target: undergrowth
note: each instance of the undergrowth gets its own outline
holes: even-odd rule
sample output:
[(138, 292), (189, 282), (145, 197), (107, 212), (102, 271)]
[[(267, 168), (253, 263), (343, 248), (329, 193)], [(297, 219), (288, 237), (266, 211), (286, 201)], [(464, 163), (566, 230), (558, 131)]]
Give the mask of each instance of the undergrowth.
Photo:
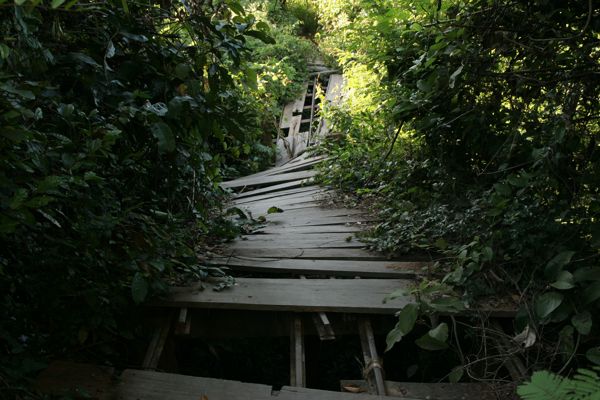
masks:
[[(600, 81), (597, 76), (600, 26), (591, 3), (545, 1), (525, 3), (470, 1), (457, 4), (423, 1), (327, 1), (317, 2), (324, 31), (318, 35), (320, 47), (339, 62), (347, 79), (345, 105), (323, 110), (338, 135), (323, 146), (331, 157), (322, 170), (322, 181), (375, 203), (380, 221), (368, 240), (373, 248), (394, 255), (428, 253), (444, 279), (430, 279), (414, 289), (414, 294), (426, 294), (438, 304), (421, 304), (418, 310), (402, 310), (398, 327), (390, 333), (390, 346), (412, 330), (418, 313), (455, 312), (490, 298), (519, 305), (509, 350), (525, 360), (527, 373), (543, 367), (564, 373), (600, 362), (598, 309), (600, 305), (600, 226), (598, 222), (600, 162), (598, 112)], [(441, 348), (449, 344), (448, 321), (434, 322), (420, 342)]]

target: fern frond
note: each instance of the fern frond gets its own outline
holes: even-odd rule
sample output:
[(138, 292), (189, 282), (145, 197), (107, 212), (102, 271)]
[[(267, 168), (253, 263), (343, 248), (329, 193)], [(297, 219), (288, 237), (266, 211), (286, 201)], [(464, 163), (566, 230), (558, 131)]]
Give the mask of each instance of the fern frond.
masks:
[(580, 400), (600, 400), (600, 377), (594, 371), (583, 369), (579, 369), (572, 379), (572, 384), (574, 396), (573, 399)]
[(562, 377), (547, 371), (539, 371), (534, 373), (530, 381), (518, 387), (517, 390), (518, 395), (524, 400), (600, 400), (600, 377), (597, 372), (591, 370), (579, 369), (572, 379)]
[(547, 371), (538, 371), (533, 374), (530, 382), (518, 387), (517, 390), (518, 395), (524, 400), (566, 400), (570, 390), (570, 386), (563, 377), (553, 374)]

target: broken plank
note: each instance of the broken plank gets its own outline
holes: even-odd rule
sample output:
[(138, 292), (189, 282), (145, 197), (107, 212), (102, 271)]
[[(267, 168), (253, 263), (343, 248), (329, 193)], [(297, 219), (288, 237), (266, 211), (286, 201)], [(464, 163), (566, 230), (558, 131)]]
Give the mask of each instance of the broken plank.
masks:
[(237, 258), (225, 258), (213, 259), (208, 262), (221, 266), (227, 266), (233, 269), (238, 269), (265, 272), (278, 273), (312, 274), (321, 275), (350, 276), (392, 278), (412, 278), (430, 264), (423, 262), (381, 261), (329, 260), (289, 259)]
[(121, 376), (121, 381), (118, 386), (118, 400), (201, 400), (205, 399), (214, 400), (267, 400), (271, 398), (271, 387), (266, 385), (245, 383), (234, 381), (196, 377), (149, 371), (125, 370)]
[(329, 193), (328, 189), (313, 185), (301, 187), (297, 187), (290, 189), (271, 192), (253, 196), (243, 197), (243, 192), (237, 198), (232, 201), (233, 205), (251, 204), (272, 199), (276, 199), (280, 198), (285, 199), (291, 199), (305, 196), (316, 195), (320, 193), (324, 194)]
[(310, 178), (316, 175), (318, 171), (311, 170), (306, 171), (302, 171), (286, 173), (278, 175), (250, 178), (242, 178), (235, 180), (221, 183), (221, 187), (227, 188), (258, 187), (267, 186)]
[(241, 192), (233, 196), (234, 199), (238, 199), (253, 196), (260, 194), (275, 192), (286, 189), (296, 188), (311, 185), (312, 179), (302, 179), (290, 182), (283, 183), (278, 185), (274, 185), (245, 192)]
[(161, 323), (161, 325), (155, 328), (153, 335), (148, 347), (142, 366), (143, 369), (148, 369), (153, 370), (157, 368), (163, 352), (171, 327), (171, 315), (167, 314)]
[(395, 290), (409, 287), (412, 281), (392, 279), (366, 279), (362, 280), (348, 279), (308, 279), (304, 280), (294, 279), (267, 279), (237, 278), (235, 287), (219, 292), (210, 289), (211, 284), (203, 291), (199, 285), (171, 288), (171, 295), (163, 300), (157, 300), (153, 305), (167, 307), (175, 307), (278, 311), (317, 312), (321, 311), (384, 314), (393, 314), (407, 304), (415, 302), (413, 295), (403, 295), (384, 303), (384, 298)]
[[(509, 398), (504, 396), (496, 397), (496, 389), (494, 386), (481, 383), (422, 383), (386, 381), (387, 396), (403, 398), (409, 397), (417, 399), (438, 400), (495, 400), (498, 398)], [(367, 393), (367, 383), (363, 380), (343, 380), (341, 383), (342, 390), (361, 393)]]

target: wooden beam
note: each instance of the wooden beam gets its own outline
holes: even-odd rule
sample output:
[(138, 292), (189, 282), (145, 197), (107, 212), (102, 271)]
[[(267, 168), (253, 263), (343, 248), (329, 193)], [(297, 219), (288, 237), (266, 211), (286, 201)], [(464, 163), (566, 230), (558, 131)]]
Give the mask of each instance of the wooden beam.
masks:
[(302, 325), (302, 320), (300, 314), (295, 314), (292, 319), (291, 323), (290, 346), (290, 382), (291, 386), (302, 387), (306, 386), (304, 339)]
[[(514, 393), (514, 386), (509, 384), (505, 388), (494, 385), (482, 383), (432, 383), (400, 382), (386, 381), (387, 396), (404, 399), (409, 398), (435, 400), (494, 400), (511, 398)], [(368, 389), (367, 383), (363, 380), (342, 380), (340, 383), (342, 391), (354, 393), (367, 393)], [(360, 396), (361, 400), (365, 397)]]
[(160, 326), (156, 327), (153, 333), (153, 335), (148, 347), (142, 366), (143, 369), (154, 370), (157, 368), (167, 340), (170, 332), (171, 324), (171, 314), (169, 313), (163, 320)]
[(414, 302), (414, 297), (410, 295), (402, 296), (383, 303), (384, 298), (390, 293), (398, 289), (409, 287), (413, 281), (392, 279), (365, 279), (361, 280), (347, 279), (314, 279), (306, 280), (292, 279), (236, 278), (236, 286), (219, 292), (211, 290), (211, 286), (218, 283), (206, 283), (204, 290), (198, 285), (172, 288), (170, 296), (164, 300), (156, 300), (151, 304), (162, 307), (224, 309), (271, 311), (322, 312), (393, 314), (407, 304)]
[(369, 383), (369, 393), (385, 396), (386, 392), (385, 382), (383, 376), (383, 370), (382, 361), (379, 357), (377, 351), (373, 332), (370, 321), (367, 317), (359, 317), (358, 321), (361, 344), (365, 365), (365, 369), (364, 373), (365, 377)]

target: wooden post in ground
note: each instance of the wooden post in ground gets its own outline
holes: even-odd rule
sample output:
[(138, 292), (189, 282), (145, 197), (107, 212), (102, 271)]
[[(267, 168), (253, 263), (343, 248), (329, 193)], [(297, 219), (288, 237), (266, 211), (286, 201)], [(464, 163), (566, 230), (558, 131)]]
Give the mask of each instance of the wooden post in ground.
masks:
[(154, 370), (157, 369), (159, 362), (165, 346), (165, 344), (169, 335), (171, 326), (171, 314), (169, 313), (155, 330), (152, 338), (150, 342), (142, 365), (142, 369)]
[(359, 331), (365, 366), (364, 375), (369, 387), (369, 393), (374, 394), (385, 396), (386, 392), (385, 383), (383, 375), (383, 368), (377, 352), (372, 326), (368, 317), (360, 316), (358, 320)]
[(304, 340), (302, 326), (302, 320), (300, 314), (294, 314), (291, 323), (290, 348), (290, 386), (302, 387), (306, 387), (305, 374), (305, 363)]

